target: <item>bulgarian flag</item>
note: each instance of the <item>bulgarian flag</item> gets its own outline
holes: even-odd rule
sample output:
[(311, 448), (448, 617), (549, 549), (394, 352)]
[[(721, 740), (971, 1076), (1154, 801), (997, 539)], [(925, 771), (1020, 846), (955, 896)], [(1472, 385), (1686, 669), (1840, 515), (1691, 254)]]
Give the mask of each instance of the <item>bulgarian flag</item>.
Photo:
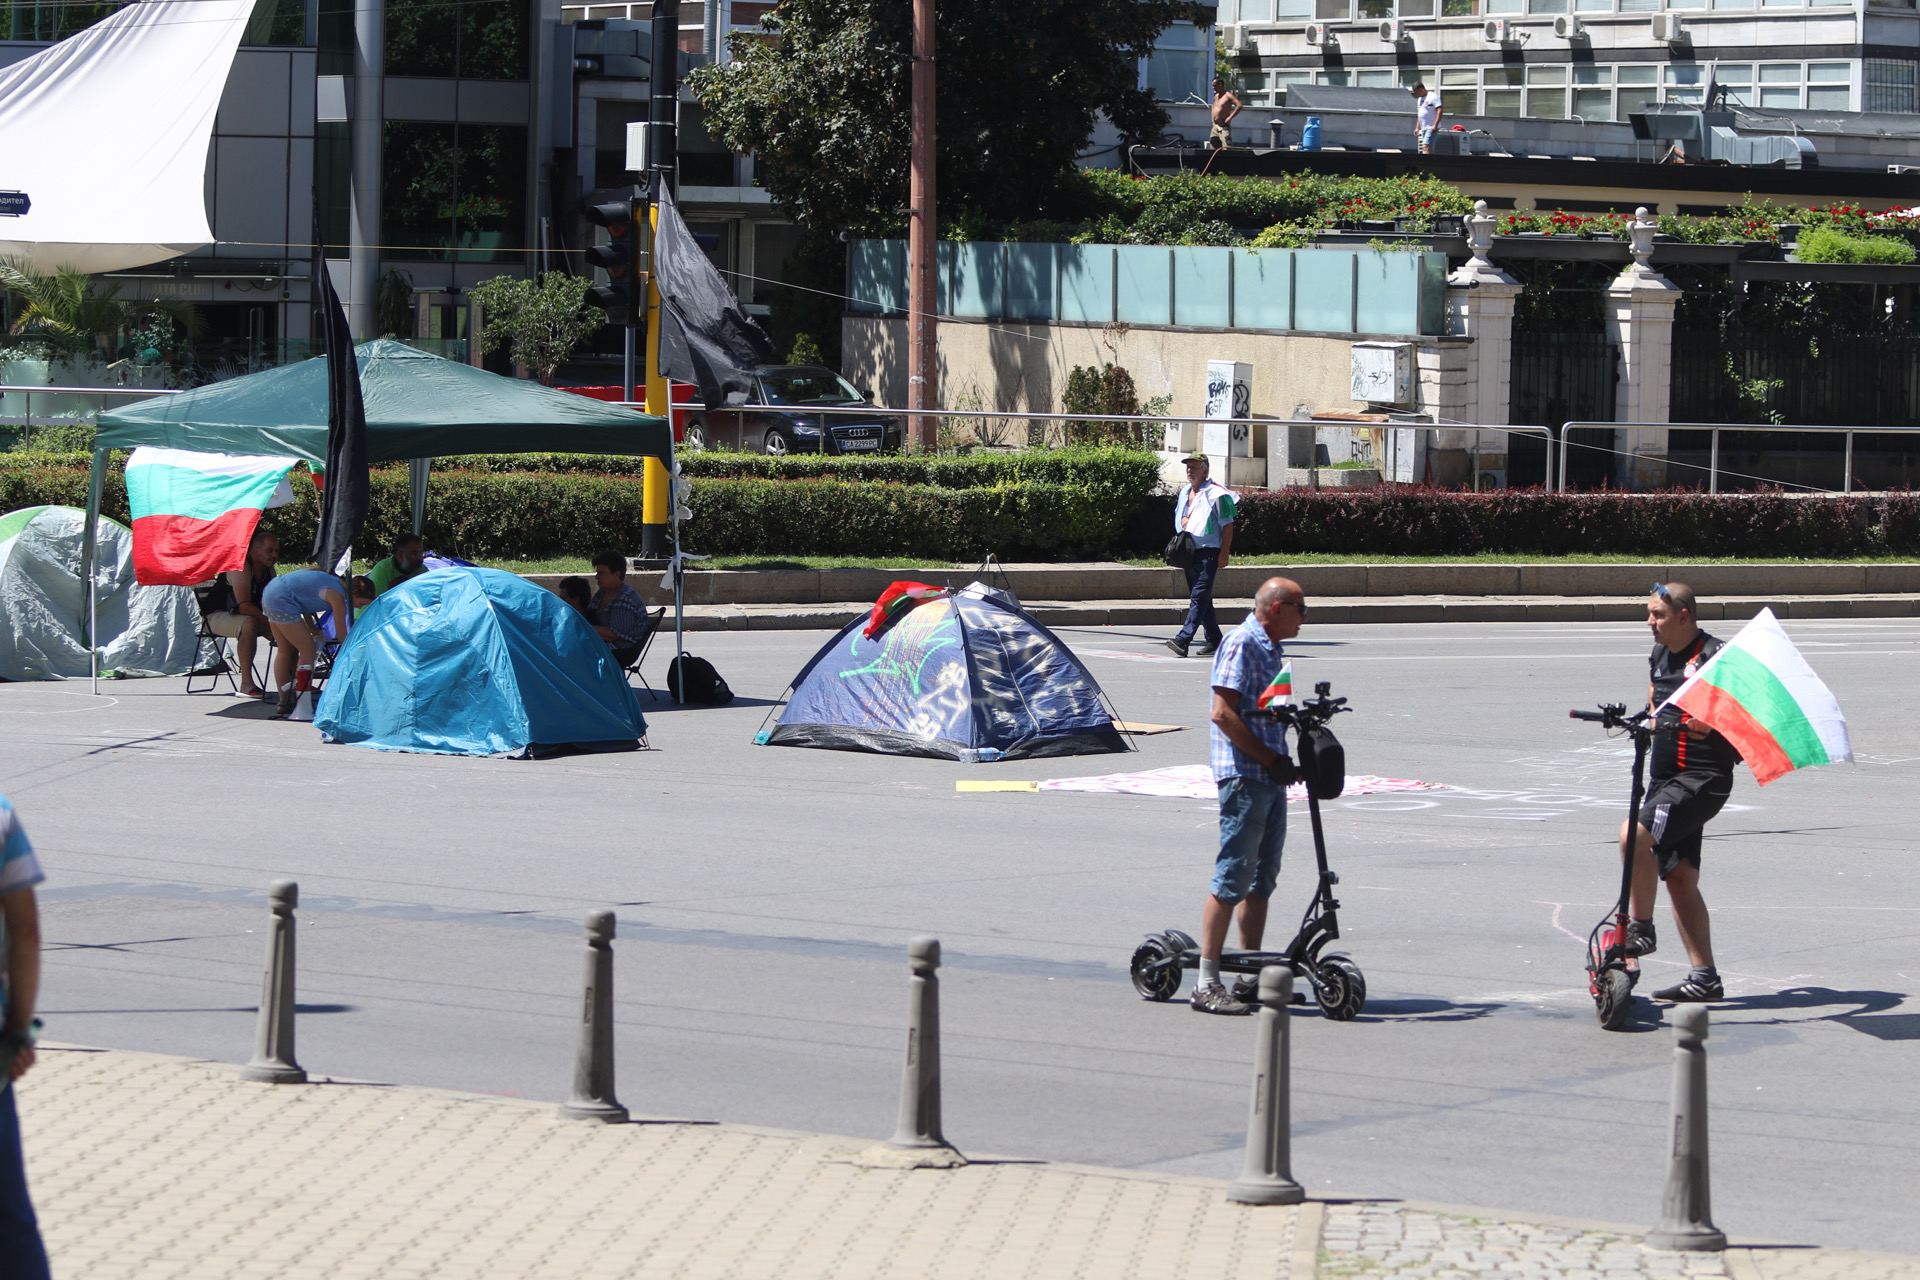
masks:
[(193, 585), (244, 565), (247, 549), (263, 510), (291, 502), (292, 494), (286, 478), (296, 458), (247, 456), (144, 447), (133, 450), (125, 469), (132, 523), (136, 580), (143, 585)]
[(1293, 689), (1292, 682), (1291, 659), (1284, 662), (1270, 684), (1256, 698), (1256, 708), (1263, 710), (1277, 703), (1282, 704), (1291, 703)]
[(1761, 786), (1797, 768), (1852, 760), (1848, 731), (1836, 699), (1803, 659), (1770, 610), (1764, 608), (1664, 703), (1677, 707), (1723, 734), (1739, 752)]
[(878, 598), (869, 620), (862, 633), (864, 638), (871, 639), (893, 621), (919, 603), (949, 594), (946, 589), (916, 582), (896, 581), (884, 590)]

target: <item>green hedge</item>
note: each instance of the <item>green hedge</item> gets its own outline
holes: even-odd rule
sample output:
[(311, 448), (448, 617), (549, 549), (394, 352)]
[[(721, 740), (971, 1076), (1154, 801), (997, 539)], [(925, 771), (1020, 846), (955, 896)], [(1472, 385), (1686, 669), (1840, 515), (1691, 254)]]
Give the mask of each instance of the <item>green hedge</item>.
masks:
[[(1473, 494), (1384, 485), (1370, 490), (1264, 490), (1244, 496), (1234, 550), (1250, 555), (1307, 552), (1433, 556), (1514, 553), (1555, 555), (1573, 552), (1814, 559), (1920, 554), (1920, 493), (1802, 498), (1773, 492), (1746, 495), (1501, 492)], [(1090, 485), (1041, 480), (968, 486), (747, 478), (695, 479), (685, 533), (689, 550), (713, 554), (814, 554), (965, 559), (991, 551), (1007, 559), (1073, 559), (1158, 551), (1170, 528), (1171, 497), (1130, 495), (1122, 502)], [(440, 470), (432, 478), (426, 533), (430, 546), (475, 558), (528, 558), (588, 554), (607, 546), (637, 549), (641, 533), (642, 485), (636, 476)], [(0, 466), (0, 511), (47, 503), (81, 506), (89, 474), (84, 466), (40, 462)], [(373, 504), (361, 549), (370, 556), (405, 528), (410, 513), (407, 472), (393, 467), (373, 472)], [(303, 470), (292, 474), (296, 503), (267, 513), (265, 523), (287, 542), (290, 561), (306, 551), (317, 519), (316, 492)], [(118, 520), (128, 519), (123, 474), (106, 475), (102, 510)]]

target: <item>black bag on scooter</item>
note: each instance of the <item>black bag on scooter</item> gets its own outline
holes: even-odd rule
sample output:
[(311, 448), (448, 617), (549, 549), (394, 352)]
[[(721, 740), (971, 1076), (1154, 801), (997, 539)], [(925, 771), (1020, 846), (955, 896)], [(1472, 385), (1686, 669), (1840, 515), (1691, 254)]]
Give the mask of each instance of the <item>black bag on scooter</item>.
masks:
[(1312, 795), (1318, 800), (1329, 800), (1342, 795), (1345, 780), (1344, 751), (1337, 739), (1324, 725), (1311, 725), (1300, 731), (1298, 738), (1299, 769)]

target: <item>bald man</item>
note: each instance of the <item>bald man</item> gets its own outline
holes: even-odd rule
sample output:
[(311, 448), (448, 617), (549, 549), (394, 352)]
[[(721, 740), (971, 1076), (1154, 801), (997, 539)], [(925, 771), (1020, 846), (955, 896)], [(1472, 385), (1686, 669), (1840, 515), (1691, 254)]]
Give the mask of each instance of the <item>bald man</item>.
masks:
[(1262, 942), (1269, 898), (1277, 880), (1285, 834), (1286, 789), (1297, 773), (1286, 752), (1284, 724), (1265, 716), (1245, 717), (1278, 674), (1285, 659), (1282, 644), (1298, 635), (1308, 608), (1300, 585), (1290, 579), (1275, 576), (1258, 588), (1252, 613), (1221, 641), (1211, 674), (1210, 759), (1220, 799), (1219, 846), (1211, 889), (1203, 907), (1199, 979), (1191, 1000), (1195, 1011), (1227, 1015), (1252, 1014), (1253, 982), (1243, 981), (1230, 993), (1222, 983), (1219, 966), (1229, 925), (1237, 906), (1241, 948), (1256, 951)]

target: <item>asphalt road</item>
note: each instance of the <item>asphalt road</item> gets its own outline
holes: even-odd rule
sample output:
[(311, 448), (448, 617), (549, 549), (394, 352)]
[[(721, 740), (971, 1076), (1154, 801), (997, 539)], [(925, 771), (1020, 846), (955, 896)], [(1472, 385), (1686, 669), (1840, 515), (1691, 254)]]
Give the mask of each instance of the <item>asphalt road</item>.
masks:
[[(535, 762), (394, 755), (335, 746), (229, 698), (182, 696), (180, 682), (0, 686), (0, 783), (22, 813), (47, 868), (45, 1013), (50, 1039), (243, 1061), (251, 1050), (268, 880), (291, 875), (302, 885), (300, 1058), (311, 1071), (560, 1100), (569, 1086), (585, 910), (618, 905), (619, 1095), (636, 1112), (885, 1137), (896, 1112), (908, 936), (942, 938), (947, 1133), (963, 1150), (1230, 1176), (1238, 1171), (1250, 1073), (1251, 1025), (1136, 998), (1124, 967), (1142, 934), (1172, 925), (1195, 931), (1216, 835), (1210, 803), (1134, 796), (954, 792), (956, 778), (1048, 779), (1204, 761), (1205, 662), (1174, 660), (1146, 634), (1067, 630), (1126, 718), (1188, 727), (1143, 740), (1140, 754), (984, 766), (750, 745), (768, 706), (825, 633), (720, 633), (693, 638), (742, 697), (729, 709), (653, 708), (650, 752)], [(1309, 627), (1293, 648), (1299, 686), (1328, 679), (1357, 709), (1337, 722), (1352, 772), (1437, 781), (1450, 790), (1341, 799), (1326, 814), (1348, 948), (1370, 981), (1371, 1002), (1355, 1023), (1295, 1018), (1294, 1172), (1316, 1192), (1400, 1196), (1649, 1224), (1658, 1216), (1672, 1047), (1658, 1008), (1643, 1001), (1627, 1032), (1602, 1033), (1584, 988), (1581, 942), (1618, 883), (1610, 844), (1625, 804), (1629, 752), (1565, 712), (1644, 691), (1645, 631), (1627, 624)], [(1710, 1047), (1715, 1217), (1733, 1235), (1920, 1253), (1920, 1006), (1920, 875), (1910, 847), (1920, 748), (1914, 675), (1920, 620), (1788, 623), (1849, 713), (1860, 763), (1789, 776), (1761, 792), (1744, 773), (1708, 842), (1704, 879), (1730, 999), (1714, 1009)], [(1283, 936), (1310, 890), (1311, 845), (1299, 810), (1274, 916)], [(1646, 991), (1685, 963), (1664, 906)]]

